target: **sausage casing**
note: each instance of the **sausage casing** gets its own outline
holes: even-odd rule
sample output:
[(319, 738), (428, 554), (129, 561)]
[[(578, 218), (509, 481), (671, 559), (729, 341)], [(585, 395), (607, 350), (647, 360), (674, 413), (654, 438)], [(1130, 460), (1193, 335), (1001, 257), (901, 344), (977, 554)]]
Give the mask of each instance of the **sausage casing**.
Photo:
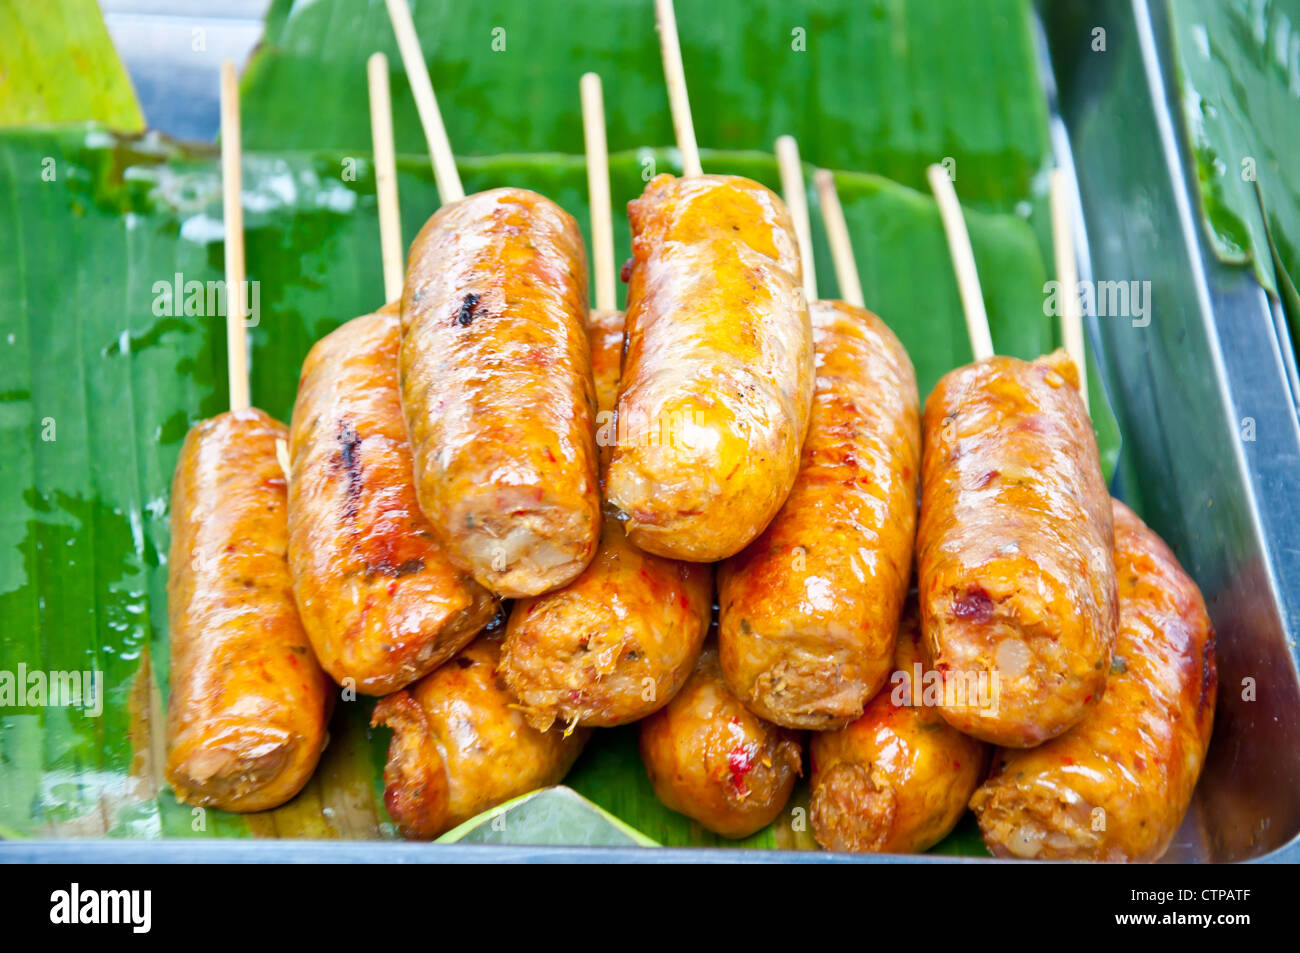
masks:
[(585, 329), (587, 284), (584, 246), (575, 219), (544, 197), (522, 189), (494, 189), (446, 205), (430, 218), (411, 247), (402, 303), (401, 379), (403, 408), (412, 445), (419, 503), (435, 527), (449, 558), (488, 589), (508, 598), (535, 595), (573, 581), (594, 555), (601, 522), (594, 437), (594, 395)]
[(1062, 351), (1029, 362), (999, 356), (952, 371), (940, 380), (925, 404), (921, 510), (917, 546), (922, 625), (935, 665), (950, 680), (941, 712), (954, 728), (1006, 747), (1028, 747), (1057, 736), (1079, 721), (1103, 694), (1115, 635), (1116, 603), (1112, 516), (1093, 430), (1077, 389), (1077, 370)]
[(904, 614), (890, 684), (869, 702), (862, 716), (842, 729), (813, 734), (810, 745), (812, 795), (810, 817), (815, 838), (825, 849), (854, 852), (913, 853), (925, 851), (945, 837), (965, 813), (968, 798), (982, 779), (989, 757), (989, 746), (948, 726), (925, 694), (929, 667), (915, 606)]
[(244, 812), (273, 808), (293, 797), (310, 778), (325, 743), (329, 682), (315, 658), (295, 606), (287, 557), (286, 488), (274, 445), (287, 437), (287, 428), (258, 409), (226, 412), (192, 427), (181, 450), (171, 494), (171, 552), (168, 587), (171, 663), (168, 713), (166, 777), (180, 802)]
[(617, 434), (616, 414), (625, 338), (625, 313), (615, 310), (594, 310), (589, 314), (587, 328), (598, 424), (596, 437), (602, 481), (609, 464)]
[(497, 672), (500, 650), (500, 634), (484, 634), (426, 678), (377, 702), (371, 725), (387, 725), (393, 732), (384, 773), (386, 807), (406, 838), (432, 839), (487, 809), (535, 789), (559, 783), (574, 762), (591, 732), (580, 728), (567, 737), (557, 728), (543, 733), (529, 726)]
[(716, 646), (708, 644), (687, 683), (667, 705), (640, 723), (639, 743), (642, 759), (657, 796), (666, 807), (692, 818), (706, 828), (725, 837), (738, 838), (751, 835), (774, 821), (786, 804), (802, 767), (799, 734), (759, 719), (728, 691), (721, 677)]
[[(514, 602), (502, 652), (501, 673), (536, 728), (546, 729), (557, 719), (566, 725), (609, 726), (636, 721), (668, 703), (689, 676), (709, 628), (712, 598), (712, 572), (710, 566), (683, 562), (645, 553), (631, 545), (617, 520), (606, 519), (597, 554), (580, 576), (565, 588)], [(623, 335), (623, 319), (619, 312), (593, 313), (590, 324), (594, 378), (601, 417), (612, 410), (616, 400)]]
[(447, 559), (417, 501), (397, 379), (400, 321), (396, 307), (351, 320), (316, 343), (304, 362), (290, 428), (289, 555), (299, 612), (318, 659), (334, 680), (368, 694), (387, 694), (423, 676), (465, 646), (493, 617), (496, 607), (492, 595)]
[(812, 332), (801, 284), (801, 267), (790, 217), (779, 197), (756, 182), (733, 176), (706, 175), (680, 179), (660, 174), (629, 207), (634, 249), (628, 290), (627, 347), (620, 390), (618, 438), (608, 477), (608, 499), (626, 516), (629, 539), (642, 550), (691, 561), (714, 561), (734, 554), (755, 538), (774, 516), (793, 486), (810, 411), (813, 374)]
[(1215, 637), (1201, 594), (1167, 547), (1135, 514), (1117, 500), (1114, 504), (1115, 556), (1119, 588), (1119, 631), (1106, 694), (1077, 727), (1042, 746), (1027, 750), (1000, 750), (995, 756), (993, 773), (970, 800), (987, 844), (997, 856), (1138, 862), (1158, 860), (1173, 839), (1191, 800), (1211, 736), (1217, 685)]
[(811, 306), (817, 367), (812, 413), (799, 476), (784, 506), (758, 539), (719, 567), (720, 663), (729, 688), (758, 715), (788, 727), (822, 730), (841, 726), (858, 716), (889, 675), (902, 605), (910, 581), (920, 450), (919, 407), (914, 369), (900, 342), (877, 316), (841, 302), (818, 301)]

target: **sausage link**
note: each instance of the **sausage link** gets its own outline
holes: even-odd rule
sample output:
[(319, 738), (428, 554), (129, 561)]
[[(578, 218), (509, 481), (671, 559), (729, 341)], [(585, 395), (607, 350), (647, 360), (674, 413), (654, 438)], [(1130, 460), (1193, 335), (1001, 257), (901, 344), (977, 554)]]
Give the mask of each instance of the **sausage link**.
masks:
[(799, 734), (764, 721), (747, 709), (728, 691), (722, 679), (716, 646), (708, 645), (701, 654), (695, 669), (683, 689), (663, 708), (640, 723), (640, 754), (657, 796), (665, 806), (687, 816), (724, 837), (741, 839), (773, 823), (788, 801), (802, 764)]
[(581, 235), (573, 218), (545, 197), (520, 189), (495, 189), (444, 206), (427, 222), (411, 248), (402, 304), (403, 333), (400, 360), (404, 414), (412, 444), (418, 501), (437, 531), (449, 558), (492, 592), (508, 597), (535, 595), (571, 582), (593, 557), (599, 533), (600, 511), (594, 431), (594, 396), (586, 334), (586, 264)]
[(989, 746), (948, 726), (925, 693), (926, 679), (931, 675), (915, 605), (904, 612), (890, 685), (868, 703), (862, 716), (841, 730), (813, 734), (810, 745), (812, 796), (810, 814), (815, 839), (826, 849), (851, 852), (920, 853), (945, 838), (965, 812), (967, 801), (984, 775), (989, 756)]
[[(606, 519), (596, 557), (572, 584), (541, 596), (517, 600), (511, 613), (501, 660), (501, 673), (535, 727), (545, 731), (557, 718), (568, 725), (611, 726), (636, 721), (666, 704), (689, 677), (707, 633), (711, 614), (712, 578), (710, 566), (672, 560), (639, 551), (629, 541), (617, 520)], [(595, 386), (601, 420), (615, 407), (623, 338), (621, 313), (593, 313), (589, 327)]]
[(641, 549), (667, 557), (711, 562), (734, 554), (754, 539), (778, 511), (794, 483), (811, 407), (813, 371), (812, 335), (793, 227), (782, 200), (760, 184), (739, 177), (710, 175), (679, 179), (663, 174), (651, 181), (642, 197), (628, 205), (634, 246), (628, 293), (628, 343), (620, 392), (618, 437), (608, 477), (608, 498), (625, 516), (629, 539)]
[(1203, 765), (1212, 730), (1217, 686), (1215, 635), (1200, 592), (1165, 544), (1118, 500), (1114, 506), (1115, 557), (1119, 586), (1119, 631), (1106, 694), (1077, 727), (1036, 749), (997, 751), (992, 777), (970, 799), (987, 844), (996, 855), (1029, 858), (1145, 862), (1161, 858), (1182, 822)]
[(487, 809), (535, 789), (559, 783), (574, 762), (591, 732), (580, 728), (567, 738), (559, 729), (541, 733), (527, 724), (496, 671), (500, 653), (500, 634), (486, 634), (477, 639), (446, 664), (413, 685), (377, 702), (371, 725), (387, 725), (393, 732), (384, 773), (386, 807), (406, 838), (432, 839)]
[(811, 307), (817, 363), (816, 390), (800, 472), (788, 500), (761, 536), (719, 568), (721, 667), (729, 688), (756, 714), (787, 727), (822, 730), (842, 726), (857, 716), (888, 678), (902, 605), (910, 581), (920, 449), (919, 409), (915, 373), (905, 350), (885, 324), (873, 314), (840, 302), (818, 301)]
[(941, 712), (954, 728), (1006, 747), (1028, 747), (1057, 736), (1079, 721), (1102, 696), (1114, 641), (1117, 611), (1112, 516), (1092, 427), (1077, 390), (1077, 371), (1062, 351), (1030, 362), (999, 356), (952, 371), (940, 380), (925, 406), (921, 512), (917, 545), (922, 626), (936, 666), (950, 682)]
[(587, 329), (597, 414), (596, 442), (598, 446), (602, 484), (608, 467), (617, 435), (616, 412), (625, 338), (625, 314), (621, 311), (593, 311), (589, 314)]
[(396, 305), (376, 313), (352, 320), (318, 341), (304, 363), (290, 429), (289, 556), (298, 608), (318, 659), (333, 679), (367, 694), (387, 694), (423, 676), (468, 644), (496, 613), (492, 594), (447, 560), (417, 502), (397, 379), (400, 321)]
[(275, 450), (276, 440), (288, 437), (286, 428), (258, 409), (220, 414), (193, 427), (182, 446), (171, 494), (171, 552), (169, 563), (170, 692), (167, 727), (166, 777), (180, 802), (243, 812), (273, 808), (292, 798), (310, 778), (325, 743), (329, 683), (314, 656), (295, 607), (287, 557), (286, 488)]

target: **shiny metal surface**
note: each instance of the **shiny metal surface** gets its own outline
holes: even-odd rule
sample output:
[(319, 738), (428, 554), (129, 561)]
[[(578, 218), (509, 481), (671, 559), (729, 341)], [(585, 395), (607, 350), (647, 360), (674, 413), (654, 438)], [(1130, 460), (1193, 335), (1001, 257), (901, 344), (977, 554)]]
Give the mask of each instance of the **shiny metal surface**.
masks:
[(131, 80), (150, 128), (181, 140), (210, 141), (216, 137), (219, 125), (218, 76), (222, 59), (233, 59), (241, 71), (263, 34), (263, 21), (271, 0), (98, 0), (106, 25)]
[[(1144, 0), (1071, 1), (1041, 5), (1059, 89), (1061, 114), (1068, 129), (1088, 233), (1091, 271), (1098, 281), (1149, 281), (1149, 318), (1092, 317), (1090, 331), (1125, 439), (1115, 492), (1136, 505), (1201, 585), (1218, 634), (1221, 687), (1215, 732), (1193, 810), (1168, 859), (1229, 861), (1261, 857), (1287, 845), (1286, 856), (1300, 857), (1300, 687), (1295, 636), (1300, 615), (1300, 492), (1300, 425), (1297, 421), (1294, 364), (1284, 330), (1248, 268), (1225, 266), (1211, 255), (1199, 219), (1190, 151), (1183, 134), (1168, 50), (1166, 7)], [(1105, 29), (1106, 50), (1093, 50), (1097, 28)]]

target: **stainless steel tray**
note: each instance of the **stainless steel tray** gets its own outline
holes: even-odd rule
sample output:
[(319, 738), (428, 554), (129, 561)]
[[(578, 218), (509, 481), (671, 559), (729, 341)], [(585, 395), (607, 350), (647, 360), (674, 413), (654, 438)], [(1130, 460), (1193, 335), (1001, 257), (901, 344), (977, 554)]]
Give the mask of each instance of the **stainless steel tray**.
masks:
[[(1300, 386), (1279, 306), (1261, 290), (1248, 269), (1224, 265), (1214, 258), (1199, 222), (1190, 151), (1182, 131), (1163, 0), (1057, 0), (1041, 4), (1043, 83), (1052, 102), (1057, 161), (1075, 171), (1081, 218), (1081, 279), (1151, 281), (1151, 321), (1143, 327), (1126, 318), (1091, 318), (1088, 331), (1125, 439), (1114, 491), (1137, 505), (1203, 588), (1218, 633), (1220, 689), (1215, 735), (1195, 802), (1167, 861), (1300, 861), (1300, 585)], [(574, 848), (317, 842), (163, 843), (83, 842), (12, 842), (0, 845), (0, 862), (457, 862), (540, 861), (573, 862), (984, 862), (973, 858), (876, 856), (704, 849)], [(1091, 49), (1095, 28), (1106, 30), (1105, 52)], [(1249, 418), (1254, 440), (1242, 439)]]
[[(1264, 856), (1300, 859), (1300, 684), (1296, 635), (1300, 627), (1300, 432), (1294, 359), (1277, 304), (1261, 290), (1249, 268), (1224, 265), (1214, 257), (1200, 222), (1190, 149), (1183, 131), (1163, 0), (1043, 3), (1041, 11), (1059, 89), (1058, 114), (1068, 132), (1088, 236), (1086, 269), (1100, 280), (1150, 280), (1151, 320), (1144, 327), (1127, 318), (1093, 318), (1089, 330), (1125, 440), (1117, 481), (1117, 495), (1139, 503), (1146, 520), (1165, 538), (1203, 589), (1218, 636), (1220, 690), (1214, 737), (1193, 808), (1167, 860), (1230, 861)], [(1093, 30), (1106, 30), (1106, 51), (1093, 51)]]

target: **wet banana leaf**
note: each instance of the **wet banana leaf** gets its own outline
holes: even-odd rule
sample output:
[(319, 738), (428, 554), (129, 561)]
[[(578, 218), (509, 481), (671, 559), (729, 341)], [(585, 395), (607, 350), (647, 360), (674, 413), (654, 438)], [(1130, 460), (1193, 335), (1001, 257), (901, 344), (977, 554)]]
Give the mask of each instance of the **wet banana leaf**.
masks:
[(1206, 229), (1218, 256), (1227, 261), (1251, 265), (1263, 286), (1279, 295), (1286, 308), (1294, 337), (1300, 341), (1300, 180), (1300, 2), (1296, 0), (1171, 0), (1168, 6), (1179, 77), (1183, 114), (1193, 147)]
[(521, 845), (573, 846), (659, 846), (653, 841), (566, 786), (559, 785), (523, 795), (471, 818), (437, 839), (438, 843), (491, 843)]
[(39, 3), (9, 2), (0, 4), (0, 127), (29, 124), (98, 121), (123, 132), (138, 132), (144, 129), (144, 119), (129, 80), (106, 29), (96, 0), (43, 0)]
[[(824, 167), (874, 172), (923, 190), (926, 165), (950, 158), (966, 201), (1007, 211), (1037, 192), (1035, 178), (1049, 162), (1046, 105), (1037, 75), (1030, 3), (1019, 0), (676, 0), (676, 12), (697, 137), (705, 148), (769, 150), (776, 135), (794, 134), (807, 160)], [(470, 155), (549, 151), (580, 153), (582, 138), (577, 79), (588, 69), (603, 75), (610, 146), (613, 151), (673, 143), (652, 0), (413, 0), (411, 7), (455, 152)], [(398, 150), (418, 155), (426, 149), (383, 0), (274, 0), (263, 45), (249, 64), (243, 86), (245, 142), (250, 148), (371, 151), (364, 60), (377, 49), (390, 58)]]
[[(321, 767), (303, 795), (281, 809), (249, 817), (182, 807), (167, 791), (161, 775), (164, 701), (168, 690), (166, 593), (169, 482), (182, 439), (192, 423), (226, 406), (224, 319), (207, 292), (223, 275), (219, 175), (214, 150), (182, 148), (153, 137), (120, 138), (95, 127), (0, 132), (0, 287), (0, 570), (0, 693), (7, 673), (33, 685), (62, 673), (99, 672), (95, 704), (56, 708), (50, 696), (0, 699), (0, 835), (27, 837), (396, 837), (381, 802), (387, 732), (368, 729), (371, 700), (341, 701)], [(312, 342), (344, 321), (383, 303), (372, 167), (363, 157), (314, 153), (245, 156), (243, 196), (252, 297), (251, 362), (254, 402), (283, 419), (291, 408), (300, 364)], [(926, 389), (951, 364), (966, 360), (957, 292), (936, 210), (929, 196), (881, 179), (846, 174), (840, 184), (869, 301), (909, 344)], [(999, 350), (1031, 357), (1054, 343), (1053, 321), (1042, 313), (1043, 264), (1030, 224), (1017, 215), (972, 214), (972, 235)], [(655, 842), (669, 845), (719, 842), (655, 801), (636, 753), (635, 727), (598, 732), (566, 783)], [(588, 221), (584, 165), (577, 157), (546, 155), (467, 159), (461, 168), (469, 191), (509, 184), (535, 188)], [(404, 155), (399, 168), (405, 239), (410, 240), (438, 201), (426, 161)], [(612, 157), (613, 189), (618, 204), (638, 195), (651, 168), (671, 169), (666, 152), (636, 152)], [(804, 790), (777, 824), (743, 843), (757, 846), (811, 847)], [(709, 153), (705, 168), (736, 171), (775, 185), (776, 168), (768, 155)], [(817, 268), (826, 294), (835, 292), (823, 248)], [(620, 256), (629, 250), (626, 223), (616, 225)], [(1113, 453), (1114, 437), (1103, 430), (1103, 447)]]

